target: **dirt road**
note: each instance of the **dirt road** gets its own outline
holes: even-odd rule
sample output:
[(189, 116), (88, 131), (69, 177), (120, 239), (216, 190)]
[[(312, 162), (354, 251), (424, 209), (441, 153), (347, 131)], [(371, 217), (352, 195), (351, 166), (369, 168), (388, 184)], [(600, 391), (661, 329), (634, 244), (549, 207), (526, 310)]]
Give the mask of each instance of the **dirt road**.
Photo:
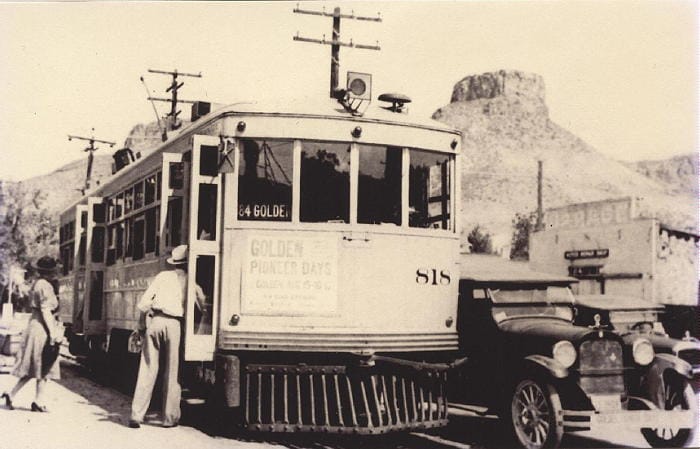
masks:
[[(149, 414), (151, 421), (138, 429), (130, 429), (126, 425), (131, 400), (127, 395), (98, 383), (80, 366), (64, 360), (62, 364), (62, 380), (50, 383), (47, 405), (50, 413), (32, 413), (29, 408), (35, 394), (32, 382), (15, 398), (16, 411), (9, 411), (0, 406), (0, 448), (17, 449), (41, 448), (46, 449), (95, 449), (142, 449), (241, 448), (346, 449), (365, 448), (370, 449), (399, 448), (403, 449), (480, 448), (502, 447), (507, 444), (497, 420), (472, 417), (463, 413), (452, 416), (449, 427), (429, 433), (402, 433), (376, 437), (309, 435), (286, 435), (274, 436), (254, 434), (227, 434), (211, 422), (202, 404), (183, 404), (183, 419), (179, 427), (172, 429), (162, 428), (156, 414)], [(637, 432), (621, 430), (599, 440), (576, 437), (565, 440), (567, 447), (609, 447), (625, 443), (634, 447), (648, 447)], [(15, 378), (9, 375), (0, 375), (0, 392), (12, 387)]]

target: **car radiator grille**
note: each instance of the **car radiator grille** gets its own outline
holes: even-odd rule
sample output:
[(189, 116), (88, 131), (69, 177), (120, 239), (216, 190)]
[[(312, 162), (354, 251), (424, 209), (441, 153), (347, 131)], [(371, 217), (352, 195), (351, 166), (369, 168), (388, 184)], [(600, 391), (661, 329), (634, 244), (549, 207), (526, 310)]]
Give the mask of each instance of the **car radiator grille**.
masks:
[(694, 367), (700, 366), (700, 352), (696, 349), (686, 349), (678, 352), (678, 357), (679, 357), (689, 363)]
[(580, 355), (579, 367), (581, 374), (581, 386), (584, 391), (589, 394), (619, 394), (624, 393), (623, 360), (622, 347), (617, 341), (600, 339), (598, 340), (591, 340), (583, 342), (580, 347)]

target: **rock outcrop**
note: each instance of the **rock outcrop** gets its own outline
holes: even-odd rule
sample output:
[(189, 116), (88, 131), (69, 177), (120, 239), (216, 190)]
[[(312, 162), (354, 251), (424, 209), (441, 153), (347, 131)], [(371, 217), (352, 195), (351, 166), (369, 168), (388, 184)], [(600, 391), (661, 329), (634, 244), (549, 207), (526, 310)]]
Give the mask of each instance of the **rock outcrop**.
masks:
[(478, 223), (495, 235), (496, 246), (508, 244), (511, 233), (511, 221), (516, 212), (534, 211), (536, 207), (536, 184), (537, 161), (542, 159), (544, 166), (543, 196), (545, 208), (562, 206), (566, 204), (627, 196), (644, 198), (645, 202), (653, 205), (654, 214), (669, 225), (688, 230), (697, 230), (696, 214), (697, 200), (692, 191), (680, 192), (661, 178), (650, 178), (625, 165), (602, 154), (578, 137), (550, 120), (546, 103), (544, 82), (541, 76), (523, 72), (503, 71), (467, 76), (454, 86), (451, 103), (439, 109), (433, 114), (433, 118), (459, 129), (463, 134), (463, 161), (462, 174), (463, 206), (462, 217), (466, 232)]

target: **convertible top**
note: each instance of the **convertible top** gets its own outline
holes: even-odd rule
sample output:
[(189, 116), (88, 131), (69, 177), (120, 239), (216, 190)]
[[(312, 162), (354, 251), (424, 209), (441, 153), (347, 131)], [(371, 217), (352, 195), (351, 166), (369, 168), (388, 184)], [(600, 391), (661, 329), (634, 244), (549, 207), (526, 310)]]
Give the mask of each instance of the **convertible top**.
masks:
[(618, 295), (577, 295), (576, 300), (577, 304), (587, 307), (592, 308), (610, 311), (639, 310), (656, 310), (660, 311), (664, 309), (663, 305), (650, 302), (638, 297)]
[(513, 261), (496, 256), (479, 254), (462, 254), (460, 258), (461, 270), (460, 280), (473, 282), (481, 284), (533, 284), (570, 285), (579, 281), (575, 278), (534, 271), (530, 269), (527, 262)]

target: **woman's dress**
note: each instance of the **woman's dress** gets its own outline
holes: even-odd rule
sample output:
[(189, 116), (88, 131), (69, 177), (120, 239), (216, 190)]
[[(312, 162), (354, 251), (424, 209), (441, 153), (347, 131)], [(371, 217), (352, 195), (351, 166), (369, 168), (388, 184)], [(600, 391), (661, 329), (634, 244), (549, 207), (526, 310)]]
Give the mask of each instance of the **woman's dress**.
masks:
[(60, 371), (56, 348), (51, 345), (48, 332), (41, 313), (41, 309), (52, 311), (57, 310), (59, 303), (52, 286), (48, 281), (42, 278), (36, 281), (30, 293), (30, 304), (32, 308), (32, 315), (25, 330), (21, 347), (19, 353), (17, 363), (12, 374), (17, 377), (28, 377), (46, 379), (60, 379)]

